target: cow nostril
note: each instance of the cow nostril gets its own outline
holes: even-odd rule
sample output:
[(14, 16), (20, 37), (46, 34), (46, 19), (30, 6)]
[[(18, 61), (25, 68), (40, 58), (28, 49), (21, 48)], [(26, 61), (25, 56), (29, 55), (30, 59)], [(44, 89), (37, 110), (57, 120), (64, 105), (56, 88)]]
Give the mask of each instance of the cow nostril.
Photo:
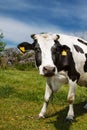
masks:
[(49, 69), (47, 67), (43, 67), (44, 72), (45, 71)]
[(43, 67), (43, 70), (46, 71), (51, 72), (55, 72), (55, 67), (52, 67), (47, 66)]

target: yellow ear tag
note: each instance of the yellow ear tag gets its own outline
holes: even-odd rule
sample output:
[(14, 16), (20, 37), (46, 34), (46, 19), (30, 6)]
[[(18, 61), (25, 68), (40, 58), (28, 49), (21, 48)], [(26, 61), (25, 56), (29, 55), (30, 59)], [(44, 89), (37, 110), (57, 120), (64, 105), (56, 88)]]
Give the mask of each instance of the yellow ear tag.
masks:
[(25, 47), (20, 47), (21, 52), (25, 53)]
[(64, 49), (61, 53), (62, 56), (67, 56), (67, 53)]

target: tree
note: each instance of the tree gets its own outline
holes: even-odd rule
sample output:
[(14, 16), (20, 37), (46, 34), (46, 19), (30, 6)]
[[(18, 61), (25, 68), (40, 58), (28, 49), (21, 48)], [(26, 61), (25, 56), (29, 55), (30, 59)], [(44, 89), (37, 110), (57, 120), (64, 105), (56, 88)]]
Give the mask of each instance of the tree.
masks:
[(2, 32), (0, 34), (0, 53), (4, 51), (6, 44), (6, 43), (2, 41), (2, 40), (4, 36)]
[(0, 29), (0, 67), (6, 68), (7, 63), (7, 59), (6, 55), (3, 54), (5, 53), (3, 53), (5, 49), (6, 43), (1, 40), (5, 37), (4, 36), (3, 34)]

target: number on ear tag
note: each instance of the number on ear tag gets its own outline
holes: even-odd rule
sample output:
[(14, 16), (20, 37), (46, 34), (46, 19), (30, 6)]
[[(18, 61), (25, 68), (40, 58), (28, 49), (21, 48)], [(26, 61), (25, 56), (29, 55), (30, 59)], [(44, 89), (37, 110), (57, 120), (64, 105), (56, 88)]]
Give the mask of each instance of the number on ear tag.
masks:
[(63, 50), (61, 53), (62, 56), (67, 56), (67, 51)]
[(25, 47), (20, 47), (21, 52), (24, 53), (25, 53)]

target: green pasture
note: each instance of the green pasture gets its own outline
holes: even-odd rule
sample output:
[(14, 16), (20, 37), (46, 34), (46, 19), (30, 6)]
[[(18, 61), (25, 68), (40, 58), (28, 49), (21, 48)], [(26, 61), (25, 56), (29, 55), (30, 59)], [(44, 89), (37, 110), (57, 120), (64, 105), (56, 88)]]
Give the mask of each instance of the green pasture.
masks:
[(79, 87), (77, 88), (75, 104), (74, 103), (75, 113), (75, 119), (73, 123), (66, 122), (65, 119), (67, 114), (68, 108), (67, 96), (68, 90), (68, 86), (66, 85), (63, 86), (59, 92), (54, 95), (53, 99), (50, 103), (47, 110), (47, 114), (45, 119), (38, 119), (38, 114), (40, 111), (43, 103), (43, 99), (45, 88), (45, 79), (44, 77), (39, 75), (37, 70), (34, 69), (29, 71), (21, 71), (17, 70), (13, 69), (15, 70), (0, 70), (0, 130), (87, 130), (87, 111), (83, 109), (83, 105), (84, 107), (86, 100), (87, 102), (87, 89), (84, 87)]

